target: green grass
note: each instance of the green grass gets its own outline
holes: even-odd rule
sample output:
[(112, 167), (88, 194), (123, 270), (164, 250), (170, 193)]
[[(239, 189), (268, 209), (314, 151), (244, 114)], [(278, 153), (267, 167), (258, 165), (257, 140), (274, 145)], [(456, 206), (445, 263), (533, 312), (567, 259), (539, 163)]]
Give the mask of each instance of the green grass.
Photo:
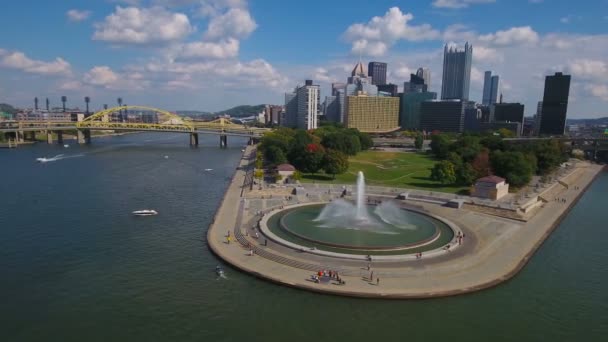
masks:
[(357, 172), (361, 171), (365, 174), (366, 184), (371, 185), (404, 188), (409, 188), (451, 193), (466, 193), (469, 188), (458, 186), (448, 186), (435, 182), (430, 179), (431, 169), (437, 161), (426, 154), (393, 152), (367, 151), (360, 153), (356, 156), (349, 159), (350, 164), (349, 169), (346, 173), (336, 176), (335, 180), (329, 175), (321, 174), (304, 174), (302, 182), (311, 182), (345, 184), (355, 184)]

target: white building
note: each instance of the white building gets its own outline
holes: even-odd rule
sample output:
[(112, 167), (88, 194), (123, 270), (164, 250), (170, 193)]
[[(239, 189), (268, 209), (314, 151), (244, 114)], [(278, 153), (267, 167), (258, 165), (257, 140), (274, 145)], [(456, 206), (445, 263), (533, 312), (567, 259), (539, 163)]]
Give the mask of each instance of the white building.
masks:
[(305, 85), (296, 88), (292, 94), (286, 94), (285, 99), (286, 119), (285, 123), (281, 123), (282, 126), (292, 127), (307, 130), (316, 129), (318, 125), (317, 115), (318, 117), (320, 98), (320, 89), (319, 85), (313, 85), (313, 80), (306, 80)]

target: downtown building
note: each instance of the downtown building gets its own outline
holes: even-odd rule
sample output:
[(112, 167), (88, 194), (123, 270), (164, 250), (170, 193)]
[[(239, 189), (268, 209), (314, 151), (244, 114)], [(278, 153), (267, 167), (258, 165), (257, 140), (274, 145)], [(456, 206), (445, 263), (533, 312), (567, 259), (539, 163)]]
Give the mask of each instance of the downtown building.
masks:
[(306, 80), (304, 86), (297, 87), (293, 93), (285, 94), (285, 123), (280, 124), (283, 126), (308, 130), (316, 129), (318, 124), (317, 117), (319, 108), (320, 90), (319, 85), (314, 85), (312, 80)]
[(421, 130), (421, 104), (426, 101), (437, 100), (437, 93), (428, 91), (430, 82), (430, 73), (429, 69), (419, 68), (415, 74), (410, 74), (410, 82), (404, 82), (404, 89), (401, 98), (399, 118), (399, 123), (401, 128), (411, 130)]
[(499, 76), (497, 75), (492, 76), (492, 71), (486, 71), (484, 75), (484, 82), (482, 100), (482, 104), (485, 106), (490, 106), (497, 103), (498, 96), (499, 80)]
[(371, 79), (371, 83), (378, 86), (386, 84), (387, 76), (387, 63), (379, 62), (369, 62), (368, 67), (368, 75)]
[(345, 127), (350, 128), (355, 128), (362, 132), (371, 133), (386, 133), (395, 131), (399, 129), (398, 117), (399, 111), (399, 98), (388, 96), (369, 96), (360, 91), (357, 95), (348, 96), (347, 103)]
[(558, 72), (551, 76), (546, 76), (540, 121), (539, 135), (563, 135), (565, 130), (571, 76)]
[(471, 72), (472, 56), (473, 50), (472, 45), (466, 43), (463, 51), (456, 48), (450, 47), (446, 44), (444, 48), (443, 73), (442, 78), (442, 85), (441, 100), (452, 100), (457, 99), (465, 101), (469, 99), (470, 78)]
[(420, 129), (427, 132), (439, 131), (440, 132), (460, 133), (464, 131), (465, 114), (465, 110), (467, 107), (467, 102), (457, 99), (453, 100), (439, 100), (425, 101), (421, 103), (421, 114)]

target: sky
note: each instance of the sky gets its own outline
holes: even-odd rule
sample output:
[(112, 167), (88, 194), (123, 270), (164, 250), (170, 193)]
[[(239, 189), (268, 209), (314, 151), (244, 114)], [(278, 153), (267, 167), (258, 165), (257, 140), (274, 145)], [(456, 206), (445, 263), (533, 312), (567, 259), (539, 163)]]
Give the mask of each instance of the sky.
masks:
[(122, 97), (125, 104), (154, 106), (162, 109), (216, 111), (243, 104), (283, 103), (285, 93), (310, 78), (321, 86), (323, 96), (330, 92), (331, 82), (344, 82), (357, 62), (379, 61), (388, 63), (388, 80), (401, 86), (418, 67), (430, 68), (432, 77), (431, 90), (440, 93), (444, 44), (462, 46), (466, 42), (473, 44), (470, 100), (481, 102), (484, 70), (500, 75), (500, 89), (505, 102), (522, 102), (527, 115), (533, 115), (543, 95), (544, 77), (558, 71), (572, 75), (568, 118), (590, 118), (608, 116), (608, 0), (553, 0), (349, 0), (316, 0), (298, 1), (276, 0), (3, 0), (0, 5), (3, 20), (0, 32), (0, 101), (23, 107), (33, 107), (33, 97), (50, 99), (52, 105), (59, 105), (61, 96), (68, 96), (68, 106), (84, 108), (84, 96), (90, 96), (92, 109), (102, 108), (103, 104), (115, 105), (117, 97)]

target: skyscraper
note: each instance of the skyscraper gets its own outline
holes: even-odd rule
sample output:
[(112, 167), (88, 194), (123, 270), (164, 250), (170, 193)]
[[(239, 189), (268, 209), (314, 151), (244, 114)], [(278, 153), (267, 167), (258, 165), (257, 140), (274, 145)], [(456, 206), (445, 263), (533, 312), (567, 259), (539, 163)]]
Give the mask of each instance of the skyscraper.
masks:
[(571, 77), (570, 75), (564, 75), (560, 71), (551, 76), (547, 76), (545, 82), (544, 94), (542, 104), (542, 113), (540, 121), (539, 135), (563, 135), (565, 130), (569, 92)]
[(426, 86), (427, 90), (430, 89), (431, 81), (431, 74), (430, 69), (421, 67), (421, 68), (418, 69), (416, 73), (416, 76), (423, 79)]
[(424, 78), (421, 77), (416, 74), (410, 74), (410, 81), (408, 82), (404, 82), (404, 88), (403, 93), (411, 93), (415, 92), (418, 93), (422, 92), (426, 92), (428, 91), (428, 87), (425, 82)]
[(482, 104), (488, 106), (489, 106), (497, 103), (497, 99), (499, 83), (499, 76), (497, 75), (492, 76), (492, 71), (486, 71), (484, 77), (484, 82)]
[(386, 84), (387, 68), (387, 63), (379, 62), (370, 62), (368, 65), (368, 76), (372, 78), (372, 85), (382, 85)]
[(470, 80), (473, 47), (467, 42), (464, 47), (464, 50), (458, 50), (458, 48), (448, 47), (446, 43), (444, 50), (444, 54), (441, 99), (445, 100), (452, 99), (468, 100), (469, 96)]

